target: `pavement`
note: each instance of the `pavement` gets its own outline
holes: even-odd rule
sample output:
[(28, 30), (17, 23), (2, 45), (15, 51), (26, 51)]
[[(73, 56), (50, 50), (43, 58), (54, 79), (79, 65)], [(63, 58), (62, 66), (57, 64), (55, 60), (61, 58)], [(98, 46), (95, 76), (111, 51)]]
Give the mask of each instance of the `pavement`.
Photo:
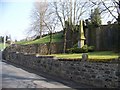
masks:
[[(58, 81), (60, 80), (55, 80), (54, 77), (52, 78), (43, 77), (46, 75), (41, 75), (41, 76), (32, 72), (29, 72), (23, 69), (24, 68), (17, 67), (9, 63), (3, 62), (1, 52), (0, 53), (0, 82), (1, 80), (0, 84), (0, 88), (62, 88), (62, 90), (63, 90), (63, 87), (66, 90), (66, 89), (75, 90), (75, 88), (82, 88), (89, 87), (84, 85), (80, 84), (82, 85), (77, 85), (73, 83), (68, 82), (70, 81), (64, 81), (64, 80)], [(63, 81), (62, 83), (61, 81), (62, 81)], [(64, 83), (66, 82), (66, 84)]]

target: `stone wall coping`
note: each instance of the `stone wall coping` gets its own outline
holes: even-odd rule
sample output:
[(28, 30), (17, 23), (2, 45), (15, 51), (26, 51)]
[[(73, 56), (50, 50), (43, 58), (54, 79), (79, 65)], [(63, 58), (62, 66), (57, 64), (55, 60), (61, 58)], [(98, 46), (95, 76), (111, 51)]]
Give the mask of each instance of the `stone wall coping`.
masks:
[(36, 57), (41, 58), (54, 58), (54, 56), (48, 56), (38, 55), (40, 56), (36, 55)]
[(58, 58), (59, 61), (80, 61), (83, 60), (79, 58), (73, 59), (72, 59), (68, 58), (70, 59)]
[[(111, 63), (115, 64), (113, 63), (120, 64), (120, 58), (108, 59), (107, 58), (107, 62), (106, 59), (101, 59), (104, 61), (99, 61), (100, 59), (95, 60), (97, 59), (89, 59), (88, 57), (88, 60), (82, 60), (82, 58), (66, 58), (68, 59), (62, 58), (58, 58), (54, 56), (44, 55), (36, 54), (32, 53), (34, 54), (30, 53), (27, 53), (17, 52), (11, 52), (9, 53), (22, 54), (26, 56), (34, 56), (38, 58), (53, 58), (54, 60), (63, 61), (68, 61), (73, 62), (71, 61), (80, 62), (85, 62), (98, 63), (106, 63), (113, 64)], [(97, 60), (98, 60), (98, 61), (97, 62)]]

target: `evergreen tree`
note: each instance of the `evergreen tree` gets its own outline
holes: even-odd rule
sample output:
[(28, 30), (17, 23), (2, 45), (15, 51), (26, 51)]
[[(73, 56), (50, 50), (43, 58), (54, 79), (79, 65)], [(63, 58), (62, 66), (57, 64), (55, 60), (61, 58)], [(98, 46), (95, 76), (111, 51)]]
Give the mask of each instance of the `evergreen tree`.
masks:
[(93, 12), (93, 10), (91, 10), (91, 14), (90, 17), (91, 23), (92, 25), (97, 26), (101, 25), (101, 21), (102, 23), (101, 18), (101, 17), (99, 8), (95, 8)]

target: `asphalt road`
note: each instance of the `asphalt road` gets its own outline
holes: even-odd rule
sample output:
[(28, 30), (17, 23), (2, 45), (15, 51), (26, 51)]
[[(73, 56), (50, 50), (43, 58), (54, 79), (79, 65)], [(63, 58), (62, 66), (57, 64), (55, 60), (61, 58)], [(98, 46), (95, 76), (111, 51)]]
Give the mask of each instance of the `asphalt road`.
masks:
[[(0, 62), (1, 69), (0, 76), (2, 76), (2, 88), (71, 88), (59, 82), (57, 82), (53, 80), (45, 78), (46, 77), (39, 76), (33, 73), (28, 72), (20, 68), (18, 68), (14, 66), (4, 62)], [(2, 61), (2, 59), (0, 54), (0, 58)]]
[(67, 84), (62, 83), (57, 80), (48, 78), (35, 74), (31, 72), (29, 72), (21, 68), (14, 66), (9, 63), (3, 62), (1, 52), (0, 53), (0, 82), (1, 80), (0, 84), (0, 88), (62, 88), (67, 89), (67, 88), (71, 90), (73, 88), (71, 87), (82, 88), (87, 87), (83, 85), (84, 86), (80, 85), (75, 85), (71, 83), (69, 85)]

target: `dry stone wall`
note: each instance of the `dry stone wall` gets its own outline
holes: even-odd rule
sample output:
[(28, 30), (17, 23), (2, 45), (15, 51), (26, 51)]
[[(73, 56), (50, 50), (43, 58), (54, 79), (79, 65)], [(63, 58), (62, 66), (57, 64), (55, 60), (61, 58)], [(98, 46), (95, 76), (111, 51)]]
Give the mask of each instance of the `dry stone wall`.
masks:
[[(42, 55), (45, 55), (49, 53), (49, 47), (50, 49), (49, 44), (50, 43), (47, 43), (43, 44), (34, 44), (22, 45), (14, 44), (10, 46), (5, 49), (6, 51), (6, 49), (12, 52), (26, 53), (30, 54), (34, 54), (38, 53)], [(56, 43), (52, 43), (51, 48), (51, 53), (55, 54), (56, 53), (62, 53), (63, 51), (63, 42), (54, 42)]]
[(120, 88), (120, 69), (119, 63), (113, 63), (93, 62), (86, 61), (80, 60), (68, 60), (58, 59), (52, 56), (37, 56), (34, 54), (26, 54), (15, 52), (5, 52), (4, 50), (3, 55), (3, 59), (5, 59), (5, 60), (16, 64), (21, 65), (25, 67), (33, 69), (39, 72), (44, 72), (51, 75), (56, 76), (61, 78), (66, 79), (79, 83), (81, 83), (96, 86), (94, 87), (99, 87), (116, 88)]

